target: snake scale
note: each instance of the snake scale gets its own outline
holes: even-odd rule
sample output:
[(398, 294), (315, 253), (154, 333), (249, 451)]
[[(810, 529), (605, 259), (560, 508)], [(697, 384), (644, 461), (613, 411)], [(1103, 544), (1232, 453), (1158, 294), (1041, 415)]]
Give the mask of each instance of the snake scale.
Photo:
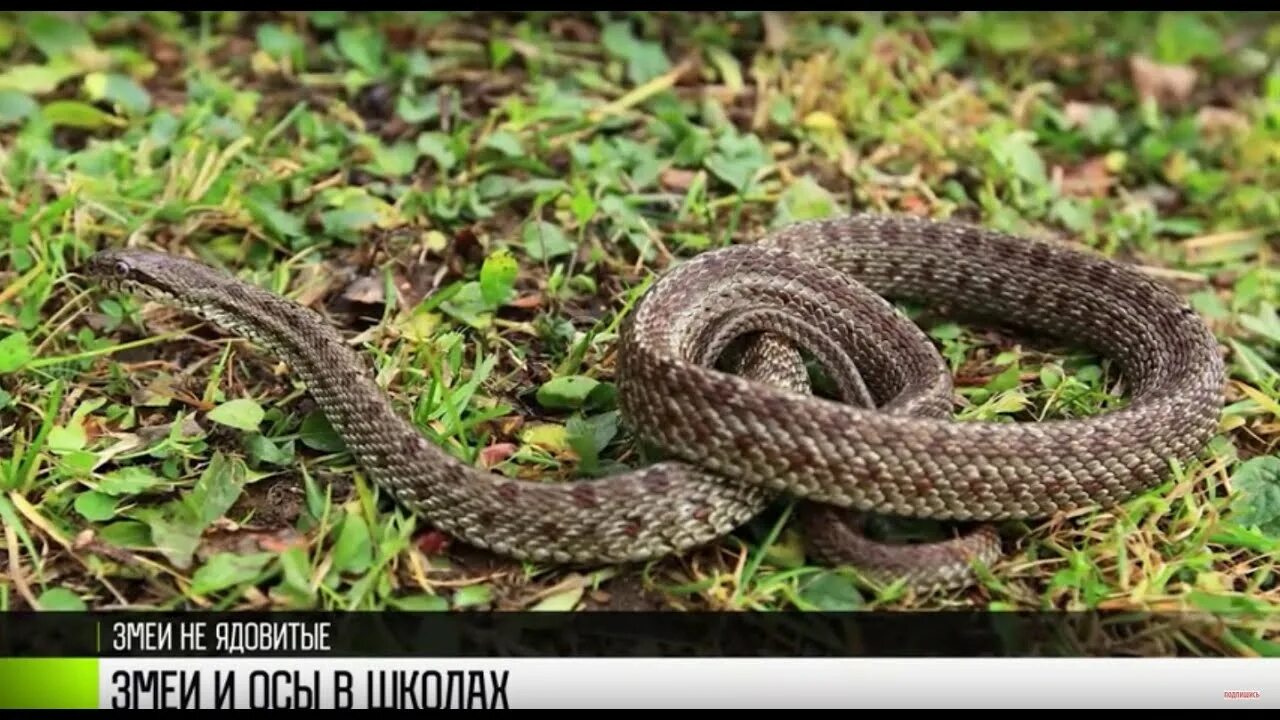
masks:
[[(674, 265), (649, 288), (623, 322), (616, 365), (619, 408), (637, 439), (662, 452), (652, 464), (607, 477), (563, 483), (515, 479), (474, 467), (441, 448), (397, 412), (359, 354), (317, 312), (197, 261), (136, 249), (101, 250), (85, 264), (87, 275), (108, 289), (134, 293), (178, 307), (259, 344), (296, 372), (369, 477), (437, 528), (467, 543), (513, 558), (547, 563), (585, 565), (651, 560), (701, 546), (731, 533), (784, 494), (797, 499), (815, 558), (853, 565), (874, 578), (921, 587), (957, 587), (973, 582), (975, 565), (998, 558), (1001, 544), (990, 523), (1002, 519), (1034, 519), (1085, 506), (1112, 506), (1163, 481), (1172, 465), (1195, 456), (1216, 431), (1223, 390), (1223, 364), (1215, 338), (1197, 314), (1171, 290), (1128, 265), (1069, 247), (953, 221), (878, 214), (857, 214), (789, 224), (752, 243), (710, 250)], [(953, 421), (951, 376), (927, 336), (892, 303), (923, 303), (956, 317), (989, 321), (1066, 340), (1114, 359), (1124, 376), (1124, 406), (1092, 416), (1039, 422)], [(867, 513), (973, 523), (978, 529), (938, 542), (895, 544), (872, 539), (863, 530)], [(800, 350), (807, 351), (834, 382), (836, 397), (813, 394)]]

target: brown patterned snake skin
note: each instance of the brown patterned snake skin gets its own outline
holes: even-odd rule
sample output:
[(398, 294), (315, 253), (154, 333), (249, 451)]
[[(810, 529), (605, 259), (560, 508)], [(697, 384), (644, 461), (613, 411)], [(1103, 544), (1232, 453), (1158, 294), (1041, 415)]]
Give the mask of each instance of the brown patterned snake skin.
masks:
[[(436, 527), (466, 542), (516, 559), (590, 566), (652, 559), (704, 545), (735, 530), (784, 493), (799, 499), (815, 554), (825, 562), (848, 563), (885, 582), (901, 579), (916, 587), (956, 587), (973, 581), (973, 564), (998, 558), (999, 540), (989, 525), (947, 541), (910, 545), (875, 542), (859, 531), (861, 512), (982, 523), (1008, 518), (1040, 518), (1082, 506), (1111, 506), (1163, 481), (1173, 463), (1197, 454), (1217, 428), (1224, 370), (1215, 339), (1196, 313), (1171, 291), (1132, 268), (1073, 250), (958, 223), (889, 216), (857, 215), (785, 226), (757, 243), (709, 251), (676, 266), (650, 288), (625, 323), (617, 363), (620, 408), (636, 436), (663, 452), (664, 460), (624, 474), (573, 482), (519, 481), (473, 468), (441, 448), (398, 414), (359, 356), (318, 313), (194, 261), (135, 250), (103, 250), (85, 265), (88, 275), (109, 289), (133, 292), (176, 306), (257, 342), (296, 371), (368, 475)], [(953, 421), (951, 378), (926, 335), (890, 304), (890, 299), (946, 308), (951, 316), (985, 319), (1064, 339), (1114, 359), (1125, 376), (1126, 406), (1092, 417), (1034, 423)], [(806, 372), (795, 347), (807, 349), (839, 388), (839, 399), (824, 399), (809, 392)], [(717, 361), (740, 335), (749, 339), (736, 373), (714, 368)]]

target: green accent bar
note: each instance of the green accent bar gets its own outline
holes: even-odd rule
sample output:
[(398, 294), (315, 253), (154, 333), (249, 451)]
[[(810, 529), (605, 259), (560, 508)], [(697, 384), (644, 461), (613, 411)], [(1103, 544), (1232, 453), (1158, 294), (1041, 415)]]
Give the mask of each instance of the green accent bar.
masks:
[(99, 701), (98, 692), (98, 658), (0, 658), (0, 709), (97, 709)]

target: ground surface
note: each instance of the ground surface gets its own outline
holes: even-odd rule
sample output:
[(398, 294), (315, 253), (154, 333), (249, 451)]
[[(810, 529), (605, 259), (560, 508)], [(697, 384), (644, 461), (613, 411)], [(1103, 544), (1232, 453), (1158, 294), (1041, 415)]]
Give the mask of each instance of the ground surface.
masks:
[[(1136, 608), (1224, 612), (1234, 630), (1198, 641), (1212, 652), (1272, 652), (1268, 615), (1280, 602), (1273, 560), (1280, 543), (1280, 274), (1275, 261), (1280, 214), (1280, 28), (1274, 15), (758, 15), (352, 15), (316, 13), (17, 15), (0, 20), (0, 120), (4, 126), (0, 255), (0, 607), (82, 607), (552, 609)], [(1007, 555), (980, 588), (923, 596), (863, 583), (854, 570), (811, 565), (785, 512), (772, 512), (715, 547), (657, 563), (587, 574), (514, 563), (449, 542), (365, 481), (286, 368), (254, 347), (165, 308), (95, 292), (69, 271), (97, 248), (137, 244), (200, 257), (324, 312), (366, 351), (397, 406), (457, 455), (500, 472), (558, 482), (636, 461), (610, 396), (618, 324), (652, 274), (702, 250), (750, 240), (790, 220), (859, 210), (958, 217), (1028, 234), (1053, 235), (1143, 266), (1190, 297), (1218, 335), (1230, 372), (1221, 433), (1205, 455), (1159, 489), (1116, 510), (1004, 526)], [(921, 316), (955, 372), (957, 418), (1011, 422), (1082, 416), (1112, 407), (1124, 386), (1107, 362), (1079, 349)]]

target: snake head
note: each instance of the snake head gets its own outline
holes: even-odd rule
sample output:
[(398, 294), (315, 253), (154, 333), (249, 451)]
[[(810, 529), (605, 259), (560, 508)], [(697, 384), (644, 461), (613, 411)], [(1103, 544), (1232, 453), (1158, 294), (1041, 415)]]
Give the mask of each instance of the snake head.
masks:
[(172, 299), (180, 295), (183, 287), (189, 285), (192, 278), (183, 276), (183, 265), (191, 263), (167, 254), (131, 249), (110, 249), (100, 251), (89, 258), (80, 269), (81, 273), (91, 280), (109, 291), (135, 294), (163, 301)]

